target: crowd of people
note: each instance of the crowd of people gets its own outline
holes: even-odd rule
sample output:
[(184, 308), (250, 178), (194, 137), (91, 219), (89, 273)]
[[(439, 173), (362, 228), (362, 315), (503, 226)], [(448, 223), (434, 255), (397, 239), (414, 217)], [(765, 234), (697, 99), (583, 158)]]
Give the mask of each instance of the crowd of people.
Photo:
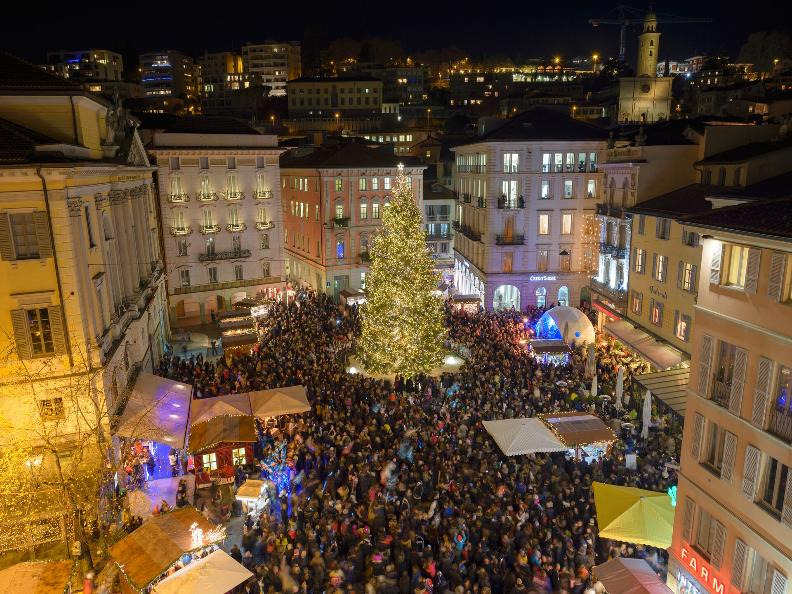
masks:
[[(260, 516), (247, 516), (242, 537), (230, 553), (255, 574), (239, 592), (369, 593), (406, 594), (566, 592), (580, 594), (591, 584), (591, 566), (615, 556), (643, 557), (661, 574), (666, 562), (664, 551), (598, 538), (592, 484), (593, 480), (663, 491), (676, 480), (664, 463), (677, 457), (682, 425), (667, 419), (643, 441), (632, 423), (618, 424), (621, 439), (606, 456), (587, 462), (560, 453), (505, 457), (481, 425), (483, 420), (528, 416), (564, 410), (596, 411), (611, 421), (639, 406), (630, 399), (623, 411), (587, 395), (584, 350), (573, 351), (567, 365), (543, 365), (525, 350), (526, 327), (543, 312), (446, 312), (450, 344), (463, 347), (468, 361), (457, 373), (386, 381), (346, 372), (345, 362), (360, 326), (355, 310), (340, 308), (325, 296), (305, 293), (294, 304), (276, 306), (266, 320), (262, 340), (249, 354), (223, 358), (216, 362), (167, 356), (158, 373), (194, 385), (197, 398), (298, 384), (306, 385), (313, 411), (291, 420), (285, 428), (289, 461), (296, 479)], [(615, 380), (614, 358), (600, 357), (596, 365), (606, 391)], [(627, 469), (626, 452), (637, 453), (637, 468)]]

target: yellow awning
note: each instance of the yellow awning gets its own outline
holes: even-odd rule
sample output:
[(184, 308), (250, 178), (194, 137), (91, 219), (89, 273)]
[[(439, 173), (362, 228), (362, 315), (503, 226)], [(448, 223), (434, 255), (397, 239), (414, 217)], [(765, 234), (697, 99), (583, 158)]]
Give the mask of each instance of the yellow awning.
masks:
[(670, 496), (666, 493), (594, 482), (593, 484), (599, 536), (623, 542), (647, 545), (665, 549), (671, 545), (674, 519), (674, 510)]

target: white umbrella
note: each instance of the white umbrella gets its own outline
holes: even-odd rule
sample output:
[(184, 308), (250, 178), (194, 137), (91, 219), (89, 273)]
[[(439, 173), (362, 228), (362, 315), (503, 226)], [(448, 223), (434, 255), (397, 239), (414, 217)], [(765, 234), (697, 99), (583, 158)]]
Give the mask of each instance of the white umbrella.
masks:
[(648, 438), (649, 429), (649, 425), (651, 420), (652, 400), (651, 392), (647, 389), (644, 399), (642, 413), (642, 424), (641, 437), (644, 439)]
[(617, 381), (615, 391), (615, 406), (618, 410), (622, 410), (622, 402), (624, 383), (624, 370), (623, 366), (619, 366), (617, 376)]
[(598, 385), (597, 380), (597, 376), (596, 372), (593, 376), (591, 386), (591, 394), (592, 398), (597, 396)]

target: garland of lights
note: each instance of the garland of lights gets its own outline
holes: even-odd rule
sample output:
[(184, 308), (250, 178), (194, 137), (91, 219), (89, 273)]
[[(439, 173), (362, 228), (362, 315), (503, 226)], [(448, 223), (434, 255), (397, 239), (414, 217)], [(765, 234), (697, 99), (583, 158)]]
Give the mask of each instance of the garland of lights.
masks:
[(587, 272), (597, 272), (599, 265), (599, 240), (601, 236), (601, 222), (594, 215), (588, 214), (584, 216), (583, 244), (582, 261), (582, 269)]

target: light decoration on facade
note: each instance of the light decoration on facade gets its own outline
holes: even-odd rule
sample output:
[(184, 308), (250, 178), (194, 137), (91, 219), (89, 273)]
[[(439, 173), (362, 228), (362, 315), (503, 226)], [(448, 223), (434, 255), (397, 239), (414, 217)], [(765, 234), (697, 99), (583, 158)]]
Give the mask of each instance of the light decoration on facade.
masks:
[(593, 215), (585, 215), (584, 220), (583, 247), (582, 256), (582, 270), (589, 272), (595, 272), (598, 270), (599, 256), (599, 240), (601, 232), (601, 222)]

